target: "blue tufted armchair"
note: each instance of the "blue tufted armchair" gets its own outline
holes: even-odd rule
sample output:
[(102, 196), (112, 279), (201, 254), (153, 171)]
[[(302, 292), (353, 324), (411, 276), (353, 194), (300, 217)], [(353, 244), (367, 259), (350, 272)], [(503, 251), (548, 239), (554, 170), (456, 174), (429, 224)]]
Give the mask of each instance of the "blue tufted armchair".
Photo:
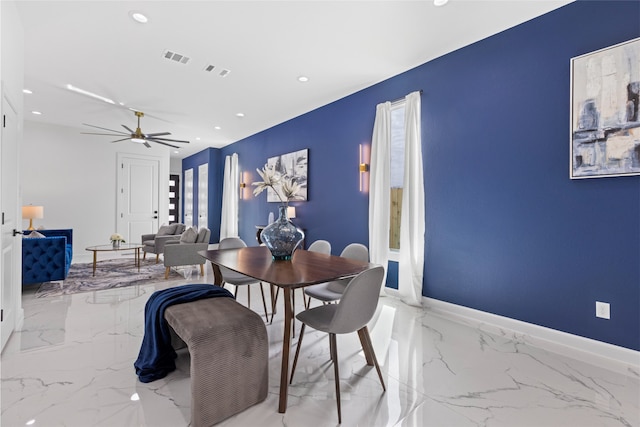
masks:
[[(57, 280), (64, 280), (67, 276), (71, 263), (73, 250), (72, 243), (73, 229), (61, 229), (59, 230), (37, 230), (46, 237), (24, 238), (22, 241), (22, 284), (25, 285), (45, 282)], [(23, 234), (28, 235), (31, 231), (25, 230)]]

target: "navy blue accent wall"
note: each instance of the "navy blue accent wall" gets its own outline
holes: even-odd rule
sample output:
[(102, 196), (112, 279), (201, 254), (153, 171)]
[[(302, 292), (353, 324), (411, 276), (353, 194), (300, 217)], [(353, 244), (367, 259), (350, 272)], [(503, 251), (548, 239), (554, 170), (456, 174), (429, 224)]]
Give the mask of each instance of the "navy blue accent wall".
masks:
[[(309, 147), (309, 202), (298, 202), (296, 223), (307, 230), (307, 243), (320, 238), (329, 240), (336, 255), (350, 242), (368, 243), (368, 195), (358, 191), (358, 143), (370, 144), (376, 104), (422, 89), (422, 132), (426, 202), (425, 265), (423, 295), (640, 351), (640, 177), (605, 178), (573, 181), (569, 179), (570, 58), (640, 36), (640, 1), (579, 1), (432, 61), (376, 85), (221, 149), (222, 157), (237, 151), (242, 170), (251, 172), (251, 182), (259, 179), (254, 168), (262, 167), (268, 157)], [(276, 212), (276, 204), (267, 204), (265, 194), (253, 198), (248, 189), (240, 205), (240, 236), (250, 244), (255, 244), (255, 224), (265, 224), (269, 211)], [(611, 321), (595, 318), (595, 300), (611, 303)]]
[[(194, 181), (193, 184), (194, 188), (193, 215), (195, 224), (198, 217), (198, 203), (196, 191), (199, 187), (198, 167), (203, 164), (208, 164), (208, 227), (211, 231), (210, 243), (218, 242), (220, 229), (222, 198), (222, 188), (224, 168), (224, 160), (221, 156), (220, 149), (213, 148), (209, 148), (182, 160), (182, 166), (183, 172), (181, 180), (182, 182), (182, 194), (184, 195), (185, 184), (184, 175), (184, 171), (193, 168)], [(184, 223), (184, 210), (185, 196), (181, 197), (182, 203), (182, 220)]]

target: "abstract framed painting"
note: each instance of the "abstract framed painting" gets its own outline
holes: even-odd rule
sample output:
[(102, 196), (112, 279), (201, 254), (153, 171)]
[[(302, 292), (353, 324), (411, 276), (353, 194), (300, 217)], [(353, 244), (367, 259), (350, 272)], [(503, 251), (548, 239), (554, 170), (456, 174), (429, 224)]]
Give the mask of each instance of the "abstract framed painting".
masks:
[[(307, 184), (308, 174), (308, 149), (301, 150), (281, 155), (269, 158), (267, 162), (268, 166), (273, 167), (276, 172), (281, 176), (287, 176), (293, 179), (301, 188), (296, 199), (298, 201), (307, 201), (308, 197), (308, 188)], [(281, 202), (281, 200), (272, 188), (267, 188), (267, 202)]]
[(570, 178), (575, 179), (640, 175), (640, 37), (571, 59), (571, 93)]

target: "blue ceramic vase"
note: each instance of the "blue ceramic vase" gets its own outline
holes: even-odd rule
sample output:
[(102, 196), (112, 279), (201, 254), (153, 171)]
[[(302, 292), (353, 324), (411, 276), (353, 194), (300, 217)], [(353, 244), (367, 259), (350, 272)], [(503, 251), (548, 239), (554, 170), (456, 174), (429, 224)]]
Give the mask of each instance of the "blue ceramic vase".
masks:
[(279, 206), (279, 217), (272, 223), (263, 229), (260, 236), (262, 241), (270, 251), (274, 260), (290, 260), (294, 252), (298, 247), (304, 238), (304, 233), (289, 220), (287, 216), (287, 206)]

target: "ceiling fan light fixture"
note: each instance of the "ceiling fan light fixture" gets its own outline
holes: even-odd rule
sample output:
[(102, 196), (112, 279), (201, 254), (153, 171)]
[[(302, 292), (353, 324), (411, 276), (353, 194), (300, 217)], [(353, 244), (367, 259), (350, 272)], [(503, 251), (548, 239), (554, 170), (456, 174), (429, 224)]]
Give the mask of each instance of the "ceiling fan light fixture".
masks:
[(132, 142), (137, 143), (143, 144), (147, 141), (145, 139), (141, 138), (134, 137), (130, 139)]

